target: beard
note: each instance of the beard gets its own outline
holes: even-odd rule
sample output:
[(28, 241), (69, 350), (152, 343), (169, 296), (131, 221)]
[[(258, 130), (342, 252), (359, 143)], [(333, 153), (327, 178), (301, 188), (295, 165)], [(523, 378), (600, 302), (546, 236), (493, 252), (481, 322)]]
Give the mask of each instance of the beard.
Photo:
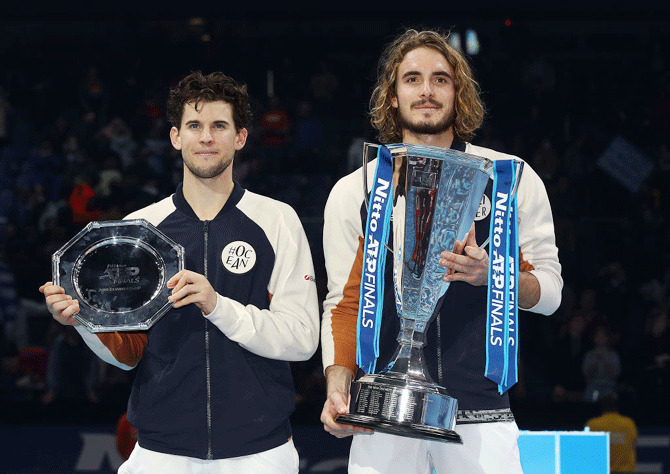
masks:
[[(413, 122), (404, 116), (400, 109), (398, 109), (398, 124), (401, 130), (406, 130), (414, 134), (423, 135), (437, 135), (443, 133), (453, 126), (456, 116), (455, 108), (440, 120), (436, 123), (432, 123), (423, 121), (417, 121)], [(433, 105), (440, 106), (443, 105), (431, 99), (414, 103), (412, 106), (421, 105), (427, 102)]]
[(215, 178), (222, 174), (232, 163), (233, 157), (223, 160), (217, 163), (207, 166), (199, 166), (187, 159), (183, 158), (183, 162), (186, 167), (192, 174), (198, 178), (205, 179)]

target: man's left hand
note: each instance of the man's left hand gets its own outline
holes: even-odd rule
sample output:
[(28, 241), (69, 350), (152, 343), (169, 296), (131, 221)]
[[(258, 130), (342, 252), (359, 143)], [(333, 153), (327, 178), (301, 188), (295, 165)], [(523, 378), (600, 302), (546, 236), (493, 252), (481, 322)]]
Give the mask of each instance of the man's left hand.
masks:
[(463, 281), (475, 286), (488, 285), (488, 272), (489, 260), (487, 251), (477, 246), (474, 223), (466, 238), (463, 242), (457, 241), (452, 252), (448, 251), (442, 251), (439, 263), (447, 268), (447, 272), (444, 278), (445, 282)]
[(178, 308), (190, 304), (195, 304), (205, 315), (209, 314), (215, 309), (217, 302), (217, 294), (209, 282), (203, 275), (187, 270), (182, 270), (173, 276), (167, 283), (167, 287), (172, 289), (172, 293), (167, 300), (173, 303), (173, 307)]

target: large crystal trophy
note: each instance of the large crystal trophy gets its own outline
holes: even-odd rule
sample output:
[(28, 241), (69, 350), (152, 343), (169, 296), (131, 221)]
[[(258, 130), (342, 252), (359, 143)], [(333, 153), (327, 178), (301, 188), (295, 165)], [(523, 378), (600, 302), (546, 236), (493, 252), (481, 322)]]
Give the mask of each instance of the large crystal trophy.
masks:
[[(370, 428), (374, 430), (403, 436), (461, 443), (460, 436), (454, 431), (459, 403), (447, 391), (432, 380), (425, 366), (423, 353), (427, 328), (433, 319), (438, 302), (450, 284), (442, 280), (447, 270), (439, 264), (441, 251), (454, 249), (456, 241), (463, 241), (471, 228), (487, 184), (493, 171), (493, 161), (449, 149), (405, 144), (387, 145), (393, 159), (393, 211), (392, 215), (394, 282), (401, 328), (397, 338), (399, 344), (390, 364), (377, 374), (367, 374), (352, 383), (350, 413), (338, 416), (336, 422)], [(364, 179), (367, 197), (367, 173), (368, 161), (377, 155), (379, 145), (366, 144), (364, 154)]]
[(168, 300), (170, 292), (166, 285), (168, 279), (184, 268), (184, 249), (144, 219), (91, 222), (52, 256), (52, 275), (54, 284), (62, 286), (67, 294), (78, 300), (80, 309), (74, 318), (92, 332), (147, 330), (173, 306)]

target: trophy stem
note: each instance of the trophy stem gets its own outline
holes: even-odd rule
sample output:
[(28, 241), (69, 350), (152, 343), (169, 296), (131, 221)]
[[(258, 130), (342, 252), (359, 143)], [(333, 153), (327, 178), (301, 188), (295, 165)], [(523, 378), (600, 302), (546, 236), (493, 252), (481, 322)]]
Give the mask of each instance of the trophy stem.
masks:
[(424, 321), (401, 318), (401, 329), (397, 338), (399, 344), (388, 367), (380, 373), (385, 373), (403, 375), (418, 382), (434, 384), (427, 371), (424, 358), (423, 349), (426, 337), (425, 330), (426, 325)]

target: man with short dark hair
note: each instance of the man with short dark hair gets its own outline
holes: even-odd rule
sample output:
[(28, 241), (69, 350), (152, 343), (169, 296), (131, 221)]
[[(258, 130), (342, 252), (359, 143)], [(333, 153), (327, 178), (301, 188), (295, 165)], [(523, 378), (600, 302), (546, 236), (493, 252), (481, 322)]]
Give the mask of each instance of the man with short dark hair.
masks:
[(118, 473), (265, 472), (298, 474), (298, 455), (293, 445), (289, 417), (294, 409), (294, 389), (288, 361), (308, 360), (317, 349), (319, 318), (310, 249), (298, 216), (288, 205), (244, 190), (232, 177), (233, 157), (246, 143), (251, 116), (247, 88), (219, 72), (204, 76), (197, 71), (184, 78), (170, 94), (167, 113), (172, 125), (169, 136), (175, 149), (182, 151), (184, 179), (173, 195), (127, 216), (128, 220), (144, 218), (185, 249), (185, 269), (168, 279), (173, 307), (147, 332), (90, 333), (74, 320), (80, 304), (58, 286), (48, 283), (40, 287), (52, 316), (62, 324), (73, 325), (92, 350), (105, 361), (127, 370), (138, 367), (128, 406), (128, 420), (138, 431), (137, 443), (128, 460), (120, 468)]

